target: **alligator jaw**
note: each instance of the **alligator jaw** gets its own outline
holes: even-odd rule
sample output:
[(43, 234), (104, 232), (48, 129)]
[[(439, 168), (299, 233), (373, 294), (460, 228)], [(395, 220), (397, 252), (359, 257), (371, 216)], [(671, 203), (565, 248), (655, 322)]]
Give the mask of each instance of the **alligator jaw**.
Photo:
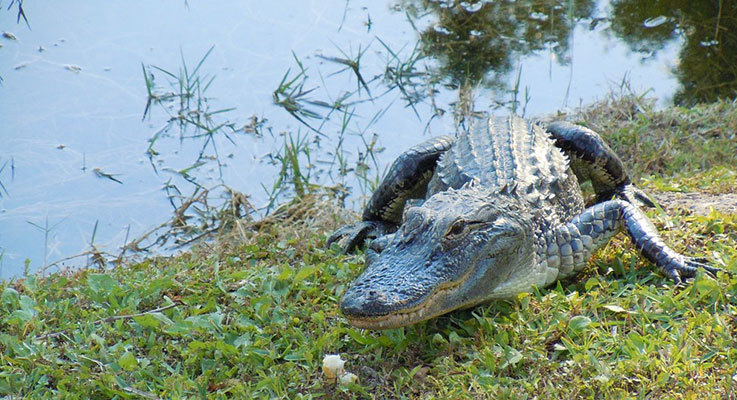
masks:
[(451, 311), (439, 309), (434, 313), (430, 313), (428, 310), (439, 298), (451, 290), (451, 288), (436, 291), (424, 302), (418, 306), (412, 309), (400, 311), (390, 314), (380, 316), (362, 317), (356, 317), (346, 316), (349, 323), (355, 327), (369, 329), (391, 329), (409, 325), (426, 320)]
[(438, 288), (420, 304), (405, 310), (398, 310), (389, 314), (373, 316), (351, 316), (344, 312), (344, 314), (350, 324), (356, 327), (366, 329), (390, 329), (397, 328), (413, 324), (427, 320), (449, 312), (459, 308), (463, 308), (466, 304), (461, 304), (452, 308), (445, 308), (437, 304), (444, 298), (450, 295), (460, 287), (471, 275), (470, 271), (462, 277), (458, 281), (450, 283)]

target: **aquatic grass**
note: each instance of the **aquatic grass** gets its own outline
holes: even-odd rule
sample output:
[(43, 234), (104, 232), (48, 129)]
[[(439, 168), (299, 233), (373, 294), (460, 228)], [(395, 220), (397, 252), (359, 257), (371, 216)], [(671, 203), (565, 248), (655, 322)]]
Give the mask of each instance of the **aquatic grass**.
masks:
[[(9, 162), (10, 177), (11, 181), (14, 179), (15, 171), (14, 157), (11, 157), (10, 160), (5, 160), (0, 167), (0, 177), (5, 170)], [(4, 192), (6, 196), (9, 194), (6, 187), (3, 183), (3, 179), (0, 179), (0, 198), (4, 197), (3, 196)]]
[[(145, 119), (151, 115), (151, 106), (156, 104), (169, 115), (168, 121), (149, 141), (149, 147), (147, 151), (153, 169), (157, 170), (153, 160), (159, 153), (154, 148), (155, 143), (174, 126), (179, 127), (179, 140), (198, 140), (202, 142), (197, 158), (191, 165), (196, 168), (206, 164), (205, 160), (212, 160), (216, 163), (221, 178), (223, 164), (219, 157), (216, 136), (222, 136), (230, 142), (234, 143), (232, 135), (238, 132), (234, 124), (224, 115), (236, 108), (210, 109), (210, 99), (205, 94), (216, 77), (200, 73), (201, 68), (214, 49), (214, 45), (202, 57), (193, 69), (189, 68), (183, 54), (181, 56), (181, 65), (178, 74), (173, 73), (163, 68), (156, 66), (146, 66), (142, 64), (142, 69), (148, 97), (142, 118)], [(164, 74), (168, 81), (170, 91), (163, 92), (157, 87), (154, 71)], [(209, 149), (213, 151), (215, 157), (207, 157), (206, 153)], [(222, 116), (226, 119), (219, 120)]]
[[(294, 75), (291, 68), (285, 73), (273, 93), (273, 103), (284, 109), (299, 122), (310, 130), (304, 134), (297, 132), (298, 141), (290, 132), (283, 133), (286, 143), (266, 157), (280, 168), (280, 174), (269, 188), (263, 185), (269, 199), (265, 208), (267, 212), (289, 193), (301, 196), (323, 185), (320, 190), (326, 188), (334, 192), (342, 204), (351, 191), (348, 183), (357, 184), (364, 195), (376, 184), (378, 167), (377, 153), (384, 150), (377, 145), (377, 137), (368, 131), (381, 118), (391, 105), (383, 106), (372, 103), (387, 93), (374, 97), (370, 85), (380, 82), (380, 75), (367, 80), (361, 70), (361, 59), (369, 47), (359, 46), (358, 54), (354, 56), (338, 48), (343, 57), (317, 55), (321, 59), (344, 67), (326, 75), (318, 69), (319, 85), (312, 82), (302, 61), (293, 53), (298, 72)], [(335, 95), (330, 93), (328, 78), (349, 73), (357, 82), (356, 89)], [(371, 102), (374, 109), (370, 118), (357, 117), (359, 104)], [(349, 137), (359, 139), (361, 143), (354, 153), (344, 147)], [(323, 138), (335, 145), (329, 151), (322, 147)], [(327, 111), (322, 114), (312, 111), (316, 106)], [(316, 133), (314, 137), (308, 140), (309, 133)]]
[(50, 264), (48, 264), (49, 241), (49, 237), (53, 230), (63, 222), (64, 222), (65, 218), (58, 221), (50, 226), (48, 216), (45, 217), (43, 225), (38, 224), (31, 221), (25, 221), (29, 224), (43, 233), (44, 237), (43, 248), (43, 266), (40, 270), (43, 275)]
[[(273, 156), (280, 166), (280, 172), (273, 186), (275, 190), (281, 188), (283, 182), (288, 181), (291, 183), (294, 195), (300, 198), (305, 196), (307, 189), (311, 183), (310, 179), (312, 166), (311, 161), (311, 148), (308, 142), (309, 137), (298, 132), (295, 138), (290, 132), (285, 135), (282, 150)], [(271, 206), (275, 200), (272, 196)]]
[[(23, 5), (23, 0), (11, 0), (7, 8), (8, 12), (15, 4), (17, 7), (17, 11), (16, 24), (20, 24), (20, 19), (22, 18), (26, 24), (27, 28), (30, 29), (30, 25), (24, 10)], [(3, 36), (9, 38), (7, 39), (15, 40), (15, 36), (8, 32), (4, 32)], [(0, 77), (0, 87), (4, 80), (1, 74)], [(2, 2), (0, 2), (0, 7), (2, 7)]]
[[(348, 195), (350, 190), (346, 185), (346, 177), (351, 173), (363, 196), (369, 195), (378, 184), (384, 171), (380, 170), (377, 155), (384, 151), (384, 148), (378, 145), (378, 134), (372, 132), (368, 141), (369, 130), (384, 114), (389, 109), (385, 108), (377, 111), (361, 130), (352, 134), (360, 138), (362, 147), (356, 149), (356, 158), (349, 167), (345, 151), (343, 147), (348, 125), (354, 115), (353, 111), (349, 112), (344, 112), (338, 139), (335, 149), (332, 153), (332, 160), (327, 163), (328, 173), (332, 180), (331, 182), (341, 188), (340, 202), (343, 202)], [(333, 171), (337, 171), (338, 181), (332, 178)]]
[[(380, 151), (376, 137), (366, 140), (367, 131), (387, 109), (380, 107), (366, 123), (354, 122), (357, 104), (373, 100), (368, 86), (378, 79), (365, 80), (360, 69), (361, 58), (369, 47), (359, 47), (358, 56), (352, 57), (338, 48), (344, 57), (322, 58), (346, 67), (327, 76), (350, 73), (358, 80), (357, 89), (334, 96), (328, 92), (325, 76), (319, 74), (327, 99), (322, 99), (315, 90), (320, 87), (311, 83), (305, 65), (293, 52), (296, 69), (288, 69), (272, 94), (274, 104), (282, 108), (317, 136), (304, 133), (283, 132), (284, 144), (265, 157), (280, 169), (277, 178), (269, 187), (262, 184), (268, 198), (267, 204), (258, 211), (263, 215), (269, 213), (280, 202), (294, 195), (301, 197), (315, 189), (318, 183), (329, 186), (344, 199), (351, 192), (346, 183), (346, 173), (353, 172), (364, 194), (378, 183), (378, 161), (374, 155)], [(214, 188), (204, 188), (199, 182), (198, 169), (212, 161), (216, 162), (222, 177), (222, 166), (215, 140), (216, 135), (223, 135), (232, 142), (230, 134), (243, 131), (262, 136), (264, 129), (274, 135), (272, 126), (266, 126), (264, 118), (251, 117), (251, 121), (238, 130), (230, 120), (216, 121), (218, 117), (233, 109), (210, 110), (206, 93), (215, 77), (202, 72), (203, 65), (213, 50), (211, 47), (193, 68), (189, 68), (183, 55), (178, 75), (158, 66), (141, 66), (148, 100), (142, 118), (151, 118), (152, 106), (157, 105), (168, 113), (169, 119), (151, 138), (146, 152), (154, 172), (166, 171), (196, 187), (193, 193), (199, 193), (194, 201), (183, 196), (175, 181), (170, 180), (164, 188), (170, 201), (176, 197), (179, 204), (172, 203), (174, 214), (185, 205), (207, 206), (203, 211), (194, 206), (191, 227), (177, 232), (195, 233), (198, 238), (202, 232), (196, 225), (217, 225), (216, 215), (222, 211), (221, 202), (208, 203), (199, 194), (211, 192)], [(200, 140), (202, 144), (198, 157), (189, 166), (174, 168), (158, 165), (161, 155), (158, 149), (162, 140), (168, 137), (173, 127), (179, 127), (179, 140)], [(328, 123), (337, 116), (341, 118), (336, 130), (338, 138), (334, 153), (324, 152), (320, 149), (320, 140), (330, 134), (335, 124)], [(364, 143), (355, 156), (343, 148), (345, 135), (355, 135)], [(164, 231), (153, 243), (161, 243), (175, 236)], [(334, 181), (332, 173), (336, 163), (340, 163), (338, 181)], [(157, 83), (163, 77), (169, 83), (169, 90), (162, 89)], [(147, 248), (138, 238), (131, 249)], [(317, 170), (313, 164), (313, 159), (326, 167)], [(316, 107), (328, 110), (323, 115), (313, 111)], [(223, 184), (218, 192), (232, 192)], [(326, 168), (329, 181), (321, 180)], [(325, 153), (333, 159), (326, 164), (324, 158)], [(211, 149), (214, 154), (205, 156), (206, 149)], [(355, 166), (348, 166), (351, 157)], [(144, 236), (149, 237), (154, 232), (147, 232)], [(165, 223), (156, 230), (165, 229)], [(357, 128), (349, 130), (349, 124)], [(213, 228), (204, 232), (215, 232)]]
[(300, 59), (293, 52), (292, 54), (300, 70), (296, 75), (290, 78), (291, 69), (287, 70), (277, 87), (272, 94), (274, 104), (281, 107), (301, 123), (317, 134), (324, 136), (324, 134), (307, 122), (306, 119), (323, 119), (319, 114), (307, 108), (302, 104), (308, 94), (315, 90), (315, 88), (305, 90), (304, 87), (307, 79), (306, 70)]
[[(245, 217), (256, 210), (250, 206), (244, 215), (239, 215), (243, 201), (237, 204), (234, 200), (248, 198), (224, 184), (222, 179), (225, 162), (221, 156), (218, 143), (223, 141), (235, 145), (234, 135), (247, 133), (259, 137), (263, 136), (263, 131), (272, 129), (265, 125), (266, 120), (254, 115), (241, 128), (236, 128), (236, 122), (230, 121), (230, 115), (236, 108), (213, 108), (208, 92), (216, 76), (205, 72), (205, 63), (214, 50), (214, 46), (208, 49), (192, 68), (182, 53), (179, 70), (175, 73), (161, 67), (141, 65), (147, 97), (142, 119), (151, 119), (154, 106), (168, 115), (164, 125), (151, 136), (146, 153), (154, 173), (167, 172), (173, 176), (161, 186), (172, 208), (171, 218), (127, 243), (123, 248), (121, 256), (126, 253), (140, 253), (170, 244), (176, 249), (209, 237), (231, 223), (236, 216)], [(178, 132), (176, 138), (181, 142), (188, 141), (197, 143), (199, 148), (194, 159), (183, 166), (172, 167), (161, 161), (163, 157), (158, 148), (167, 146), (167, 141), (175, 128)], [(215, 185), (204, 186), (201, 169), (214, 163), (218, 174)], [(164, 79), (168, 86), (162, 87), (156, 83)]]
[(100, 168), (96, 167), (97, 168), (93, 168), (93, 173), (99, 178), (106, 179), (110, 180), (119, 184), (123, 184), (123, 182), (115, 177), (115, 176), (119, 174), (113, 174), (107, 173), (101, 170)]
[[(520, 64), (517, 72), (513, 87), (510, 89), (511, 99), (509, 102), (509, 107), (511, 114), (518, 115), (524, 117), (526, 113), (526, 109), (531, 99), (529, 92), (529, 87), (525, 86), (524, 99), (522, 100), (518, 99), (520, 92), (520, 87), (522, 72), (522, 65)], [(518, 109), (521, 105), (521, 113), (518, 114)]]
[(379, 169), (379, 162), (375, 155), (381, 152), (383, 148), (378, 147), (378, 134), (374, 133), (367, 142), (365, 135), (360, 136), (363, 146), (363, 150), (359, 151), (358, 158), (355, 164), (355, 174), (357, 178), (357, 182), (363, 194), (371, 194), (379, 184), (384, 172)]
[[(8, 5), (7, 10), (11, 10), (14, 5), (17, 7), (17, 12), (16, 23), (19, 23), (21, 19), (22, 18), (26, 24), (29, 29), (30, 29), (30, 25), (24, 10), (23, 5), (23, 1), (25, 0), (10, 0), (9, 4)], [(2, 6), (0, 2), (0, 7)]]
[(426, 93), (432, 92), (427, 90), (427, 86), (432, 86), (435, 82), (431, 79), (426, 79), (430, 76), (427, 70), (420, 71), (417, 64), (425, 58), (422, 52), (420, 43), (416, 43), (413, 48), (406, 57), (401, 57), (402, 49), (396, 51), (391, 49), (384, 41), (377, 37), (379, 42), (389, 54), (384, 73), (384, 79), (387, 84), (387, 93), (393, 90), (398, 89), (407, 106), (413, 110), (418, 119), (421, 119), (419, 113), (416, 108), (416, 105), (426, 98)]
[(369, 88), (360, 71), (360, 61), (365, 52), (369, 49), (370, 45), (369, 43), (362, 51), (360, 44), (356, 56), (352, 57), (350, 56), (336, 45), (336, 47), (343, 57), (338, 57), (319, 55), (317, 56), (324, 60), (346, 66), (344, 69), (332, 73), (332, 75), (340, 73), (348, 70), (352, 72), (356, 78), (357, 82), (357, 89), (359, 96), (361, 87), (365, 90), (369, 97), (371, 97), (371, 93)]
[[(112, 265), (120, 265), (127, 250), (125, 244), (118, 254), (114, 254), (99, 247), (95, 242), (99, 225), (99, 221), (95, 221), (89, 240), (86, 244), (88, 248), (79, 253), (71, 255), (49, 262), (48, 256), (49, 250), (49, 237), (55, 228), (66, 220), (66, 218), (62, 219), (51, 226), (49, 226), (48, 218), (46, 218), (43, 226), (30, 221), (26, 222), (44, 233), (44, 255), (43, 264), (36, 271), (36, 276), (46, 277), (48, 271), (52, 268), (56, 267), (59, 271), (63, 271), (66, 267), (66, 263), (73, 260), (82, 258), (86, 259), (84, 264), (84, 268), (95, 268), (101, 270), (105, 269)], [(25, 271), (23, 276), (27, 277), (30, 264), (30, 260), (26, 259)], [(127, 243), (127, 234), (125, 240)]]
[(88, 268), (95, 266), (101, 270), (105, 269), (107, 265), (106, 254), (102, 251), (95, 245), (95, 241), (97, 233), (98, 228), (99, 220), (96, 220), (93, 229), (88, 245), (89, 250), (85, 252), (87, 256), (88, 260), (86, 264)]

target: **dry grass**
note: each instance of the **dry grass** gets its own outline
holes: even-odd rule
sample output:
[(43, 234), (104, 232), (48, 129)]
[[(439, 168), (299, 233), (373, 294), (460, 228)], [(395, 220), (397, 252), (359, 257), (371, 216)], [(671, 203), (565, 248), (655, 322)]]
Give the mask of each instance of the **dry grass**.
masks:
[(612, 95), (603, 101), (581, 109), (572, 114), (557, 116), (586, 126), (602, 134), (633, 174), (635, 178), (650, 176), (674, 176), (680, 173), (694, 173), (708, 170), (717, 166), (725, 166), (733, 169), (737, 162), (737, 101), (721, 101), (711, 104), (696, 105), (692, 108), (672, 107), (661, 110), (654, 108), (654, 100), (632, 95)]

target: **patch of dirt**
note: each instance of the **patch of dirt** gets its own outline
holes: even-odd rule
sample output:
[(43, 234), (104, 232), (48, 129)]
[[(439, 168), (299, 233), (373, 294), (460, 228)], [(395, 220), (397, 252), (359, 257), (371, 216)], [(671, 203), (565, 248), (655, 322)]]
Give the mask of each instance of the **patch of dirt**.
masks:
[(672, 192), (651, 192), (650, 195), (665, 209), (684, 209), (698, 215), (708, 215), (712, 209), (724, 214), (737, 214), (737, 193), (712, 194), (693, 192), (688, 193)]

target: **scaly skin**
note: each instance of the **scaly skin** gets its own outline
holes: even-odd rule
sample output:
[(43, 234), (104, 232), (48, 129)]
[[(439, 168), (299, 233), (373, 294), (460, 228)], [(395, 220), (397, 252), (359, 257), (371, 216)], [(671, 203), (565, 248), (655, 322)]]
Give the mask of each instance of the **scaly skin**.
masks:
[[(367, 251), (367, 267), (346, 292), (341, 302), (341, 310), (351, 324), (361, 328), (384, 329), (412, 324), (452, 311), (496, 299), (507, 298), (536, 286), (542, 287), (575, 274), (583, 268), (593, 252), (619, 232), (629, 234), (639, 251), (674, 282), (693, 276), (700, 267), (714, 275), (718, 269), (679, 254), (664, 244), (654, 227), (636, 205), (652, 206), (651, 200), (631, 183), (620, 160), (596, 133), (586, 128), (566, 123), (530, 124), (517, 117), (472, 120), (468, 130), (460, 132), (457, 138), (443, 137), (432, 139), (407, 151), (393, 165), (364, 210), (363, 221), (340, 229), (328, 239), (328, 243), (339, 242), (347, 252), (368, 239), (374, 239)], [(597, 195), (597, 204), (585, 209), (578, 182), (591, 179)], [(424, 199), (423, 204), (403, 210), (407, 201), (414, 198)]]

